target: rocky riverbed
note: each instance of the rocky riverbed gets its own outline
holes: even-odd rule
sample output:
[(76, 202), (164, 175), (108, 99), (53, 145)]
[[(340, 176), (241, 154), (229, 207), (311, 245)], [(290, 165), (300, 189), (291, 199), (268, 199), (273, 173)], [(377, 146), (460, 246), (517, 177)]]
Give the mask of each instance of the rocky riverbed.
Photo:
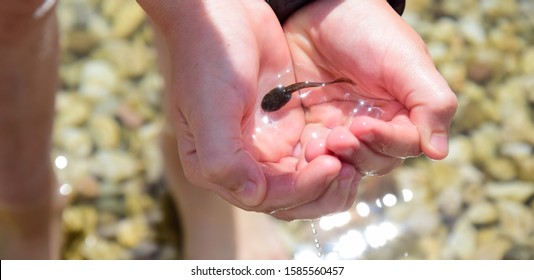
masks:
[[(421, 34), (437, 66), (458, 96), (459, 108), (453, 123), (449, 157), (442, 161), (431, 161), (423, 157), (408, 160), (388, 176), (366, 178), (361, 187), (355, 207), (349, 211), (313, 221), (317, 233), (313, 234), (309, 222), (279, 223), (295, 258), (318, 258), (314, 238), (318, 240), (322, 259), (534, 259), (534, 31), (534, 1), (520, 0), (511, 1), (483, 0), (453, 1), (407, 0), (408, 6), (403, 18)], [(61, 85), (57, 97), (53, 155), (60, 183), (59, 191), (68, 201), (63, 215), (65, 242), (63, 257), (67, 259), (180, 259), (180, 230), (172, 209), (172, 204), (162, 182), (162, 159), (157, 140), (162, 124), (161, 104), (163, 82), (158, 72), (152, 32), (143, 12), (134, 0), (60, 0), (58, 12), (60, 21), (62, 50), (60, 70)]]

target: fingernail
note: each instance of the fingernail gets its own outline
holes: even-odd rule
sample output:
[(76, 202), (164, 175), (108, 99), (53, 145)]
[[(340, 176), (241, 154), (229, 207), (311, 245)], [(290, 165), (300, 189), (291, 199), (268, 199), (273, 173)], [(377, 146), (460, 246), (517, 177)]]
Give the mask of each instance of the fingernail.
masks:
[(446, 134), (440, 133), (432, 133), (430, 141), (430, 145), (436, 150), (441, 153), (446, 154), (448, 153), (448, 137)]
[(243, 186), (242, 189), (237, 192), (238, 197), (245, 205), (250, 206), (256, 206), (257, 202), (256, 200), (257, 192), (257, 185), (251, 181), (247, 181)]

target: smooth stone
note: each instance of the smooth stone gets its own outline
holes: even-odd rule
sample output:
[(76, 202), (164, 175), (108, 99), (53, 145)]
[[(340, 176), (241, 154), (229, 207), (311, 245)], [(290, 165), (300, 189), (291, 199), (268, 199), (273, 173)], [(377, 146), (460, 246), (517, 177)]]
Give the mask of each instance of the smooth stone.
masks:
[(503, 258), (503, 259), (508, 260), (534, 260), (534, 245), (515, 245), (506, 252)]
[(73, 93), (65, 92), (61, 91), (56, 97), (56, 102), (55, 107), (57, 112), (57, 116), (55, 120), (56, 126), (61, 128), (64, 127), (77, 126), (81, 125), (89, 119), (91, 109), (88, 103), (79, 96)]
[(104, 149), (112, 149), (117, 147), (120, 143), (120, 132), (121, 128), (115, 119), (108, 115), (95, 115), (90, 119), (89, 124), (89, 128), (92, 137), (99, 148)]
[(504, 200), (497, 201), (497, 207), (499, 211), (499, 221), (501, 225), (501, 230), (504, 235), (516, 242), (527, 242), (534, 231), (534, 216), (531, 210), (524, 205), (516, 202)]
[(461, 91), (465, 84), (467, 76), (467, 69), (465, 63), (453, 62), (446, 62), (437, 66), (440, 73), (447, 81), (453, 90), (454, 91)]
[(486, 33), (481, 21), (477, 18), (470, 16), (465, 16), (460, 19), (459, 24), (459, 28), (464, 37), (467, 41), (473, 45), (478, 46), (483, 45), (486, 41)]
[(475, 162), (482, 163), (488, 162), (496, 158), (499, 145), (501, 141), (501, 130), (494, 124), (485, 124), (476, 130), (472, 132), (471, 139), (473, 149), (473, 153)]
[(486, 242), (479, 242), (480, 246), (478, 246), (473, 255), (473, 259), (480, 260), (502, 260), (505, 256), (505, 254), (509, 251), (512, 246), (512, 242), (507, 239), (503, 238), (495, 238), (497, 239)]
[(126, 127), (131, 128), (138, 128), (143, 125), (144, 121), (143, 117), (139, 114), (130, 108), (127, 104), (123, 103), (117, 108), (117, 116), (123, 125), (124, 124)]
[(74, 62), (64, 62), (60, 63), (59, 68), (59, 79), (63, 85), (64, 85), (69, 89), (76, 89), (80, 81), (81, 70), (83, 63), (77, 61)]
[(476, 50), (478, 51), (470, 55), (472, 55), (468, 61), (468, 65), (467, 69), (468, 77), (473, 81), (480, 84), (485, 83), (489, 81), (493, 78), (499, 76), (499, 69), (501, 66), (502, 62), (499, 58), (500, 53), (492, 48), (484, 48)]
[(487, 173), (497, 180), (502, 181), (509, 181), (515, 179), (517, 176), (517, 169), (515, 165), (512, 160), (505, 158), (496, 158), (486, 162), (484, 168)]
[(140, 25), (144, 22), (145, 18), (145, 14), (143, 10), (136, 1), (125, 1), (121, 6), (117, 8), (113, 16), (112, 23), (112, 32), (114, 36), (120, 38), (124, 38), (128, 37), (139, 28)]
[(533, 153), (533, 146), (527, 143), (523, 142), (506, 142), (508, 143), (503, 143), (500, 147), (500, 153), (504, 156), (510, 157), (518, 161), (521, 161), (532, 157)]
[(534, 47), (530, 47), (524, 50), (523, 51), (521, 61), (521, 66), (522, 72), (528, 75), (534, 73)]
[(116, 236), (118, 243), (128, 248), (133, 248), (139, 245), (144, 239), (148, 237), (150, 231), (145, 220), (140, 217), (136, 217), (132, 218), (129, 218), (122, 220), (118, 223)]
[(78, 92), (92, 102), (100, 102), (112, 95), (116, 89), (119, 81), (115, 69), (109, 62), (102, 60), (90, 60), (83, 65), (81, 73), (81, 80)]
[(125, 1), (130, 1), (128, 0), (115, 0), (113, 1), (101, 1), (101, 12), (104, 17), (109, 20), (111, 20)]
[(87, 235), (80, 249), (81, 253), (85, 259), (94, 260), (124, 260), (131, 259), (131, 254), (121, 246), (115, 242), (109, 241), (94, 234)]
[(128, 41), (115, 39), (103, 42), (98, 49), (94, 51), (93, 58), (100, 59), (111, 62), (117, 70), (117, 74), (124, 79), (141, 77), (151, 70), (148, 69), (155, 63), (155, 54), (153, 50), (142, 43), (136, 42), (132, 43)]
[(145, 179), (147, 183), (154, 183), (161, 179), (163, 175), (164, 163), (162, 152), (159, 145), (153, 142), (145, 144), (142, 148), (141, 153), (142, 162), (145, 170)]
[(449, 60), (450, 54), (448, 45), (442, 42), (431, 42), (433, 43), (428, 43), (427, 46), (429, 52), (434, 62), (434, 63), (439, 64)]
[(491, 182), (487, 183), (485, 187), (486, 195), (490, 198), (497, 200), (510, 200), (520, 202), (524, 202), (534, 194), (534, 183), (530, 182), (516, 181), (511, 182)]
[(518, 178), (521, 180), (529, 182), (534, 183), (534, 171), (533, 173), (534, 167), (534, 157), (528, 157), (530, 158), (520, 160), (518, 163), (519, 167), (519, 173)]
[(490, 224), (496, 222), (498, 218), (498, 213), (497, 209), (494, 204), (488, 201), (484, 201), (477, 203), (470, 206), (466, 213), (467, 218), (475, 225), (481, 225)]
[(476, 240), (476, 236), (477, 232), (473, 225), (466, 219), (459, 219), (455, 224), (450, 235), (448, 237), (444, 250), (445, 258), (468, 260), (466, 259), (472, 259), (475, 251), (477, 247)]
[(54, 135), (54, 141), (58, 146), (63, 148), (65, 152), (71, 155), (78, 156), (82, 157), (89, 156), (92, 151), (93, 147), (93, 143), (90, 135), (87, 130), (74, 127), (68, 127), (61, 129), (56, 129)]
[(430, 38), (429, 39), (433, 42), (437, 42), (450, 43), (450, 40), (455, 36), (460, 33), (458, 29), (459, 29), (457, 22), (447, 17), (442, 17), (435, 22), (432, 26), (432, 31), (430, 35), (429, 33)]
[(427, 235), (431, 234), (439, 229), (440, 223), (440, 218), (438, 212), (433, 210), (428, 209), (421, 205), (418, 205), (412, 212), (408, 218), (405, 222), (405, 225), (412, 231), (421, 236)]
[(437, 237), (433, 236), (421, 236), (417, 243), (418, 247), (422, 250), (424, 255), (424, 259), (429, 260), (437, 260), (442, 258), (442, 254), (443, 248), (444, 243), (441, 236)]
[(471, 184), (466, 185), (462, 191), (462, 195), (463, 199), (466, 204), (473, 204), (484, 200), (485, 198), (485, 188), (480, 184), (475, 183), (471, 183)]
[(512, 1), (490, 0), (481, 0), (478, 7), (479, 7), (483, 13), (488, 15), (490, 19), (498, 19), (504, 16), (514, 16), (517, 14), (518, 8), (516, 1)]
[(473, 159), (473, 155), (471, 142), (468, 137), (460, 135), (452, 137), (449, 141), (449, 152), (448, 156), (444, 160), (444, 162), (455, 164), (459, 164), (470, 163)]
[(77, 194), (83, 197), (88, 198), (95, 198), (99, 196), (100, 194), (100, 186), (96, 179), (93, 177), (89, 175), (82, 177), (73, 182), (73, 187), (76, 193)]
[(134, 248), (132, 250), (132, 254), (134, 259), (153, 259), (159, 251), (160, 244), (150, 241), (143, 241)]
[(432, 178), (430, 185), (434, 191), (439, 192), (446, 189), (451, 188), (460, 189), (464, 182), (464, 177), (457, 176), (458, 170), (457, 166), (450, 164), (446, 162), (432, 162), (429, 166), (431, 176), (430, 174), (429, 178)]
[(84, 205), (80, 205), (78, 206), (72, 206), (68, 207), (63, 211), (62, 216), (63, 225), (66, 231), (69, 232), (90, 233), (94, 231), (96, 227), (98, 216), (97, 211), (92, 207)]
[(462, 193), (458, 189), (452, 188), (447, 188), (442, 191), (436, 198), (436, 202), (442, 214), (443, 215), (448, 218), (454, 218), (460, 215), (462, 211), (463, 203)]
[(140, 165), (137, 159), (135, 159), (132, 155), (120, 150), (99, 150), (91, 160), (90, 166), (92, 173), (103, 178), (111, 182), (115, 182), (135, 176), (140, 170)]

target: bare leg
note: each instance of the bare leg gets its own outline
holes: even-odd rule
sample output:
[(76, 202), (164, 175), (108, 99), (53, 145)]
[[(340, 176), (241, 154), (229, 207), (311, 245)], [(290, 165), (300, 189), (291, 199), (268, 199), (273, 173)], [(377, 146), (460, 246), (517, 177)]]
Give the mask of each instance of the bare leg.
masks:
[(57, 62), (58, 56), (57, 25), (54, 8), (54, 1), (37, 0), (33, 1), (1, 1), (0, 6), (0, 163), (0, 259), (47, 259), (59, 257), (59, 210), (55, 206), (55, 180), (50, 159), (50, 139), (54, 109), (54, 97), (57, 85)]
[(161, 41), (161, 36), (157, 35), (161, 68), (165, 79), (166, 89), (164, 100), (164, 108), (167, 124), (162, 135), (162, 146), (165, 159), (165, 175), (169, 189), (177, 205), (177, 210), (181, 220), (184, 231), (184, 256), (188, 259), (285, 259), (290, 256), (285, 248), (271, 217), (261, 213), (247, 212), (231, 205), (214, 194), (189, 183), (184, 174), (179, 158), (176, 139), (170, 117), (170, 68), (167, 50)]

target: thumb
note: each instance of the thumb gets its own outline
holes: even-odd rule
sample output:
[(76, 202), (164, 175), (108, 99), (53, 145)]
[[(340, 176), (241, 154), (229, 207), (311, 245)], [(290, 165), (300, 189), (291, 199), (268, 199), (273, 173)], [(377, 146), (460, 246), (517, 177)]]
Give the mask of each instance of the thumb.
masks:
[[(210, 115), (210, 119), (204, 119), (207, 114), (200, 114), (199, 119), (192, 125), (194, 138), (200, 171), (203, 177), (208, 181), (218, 186), (213, 190), (222, 197), (232, 203), (237, 200), (245, 206), (252, 207), (259, 205), (264, 199), (266, 192), (266, 184), (263, 172), (258, 162), (254, 159), (250, 153), (243, 148), (242, 134), (240, 116), (236, 116), (236, 111), (225, 115), (224, 110), (218, 111), (213, 110)], [(213, 116), (215, 114), (220, 116)]]

